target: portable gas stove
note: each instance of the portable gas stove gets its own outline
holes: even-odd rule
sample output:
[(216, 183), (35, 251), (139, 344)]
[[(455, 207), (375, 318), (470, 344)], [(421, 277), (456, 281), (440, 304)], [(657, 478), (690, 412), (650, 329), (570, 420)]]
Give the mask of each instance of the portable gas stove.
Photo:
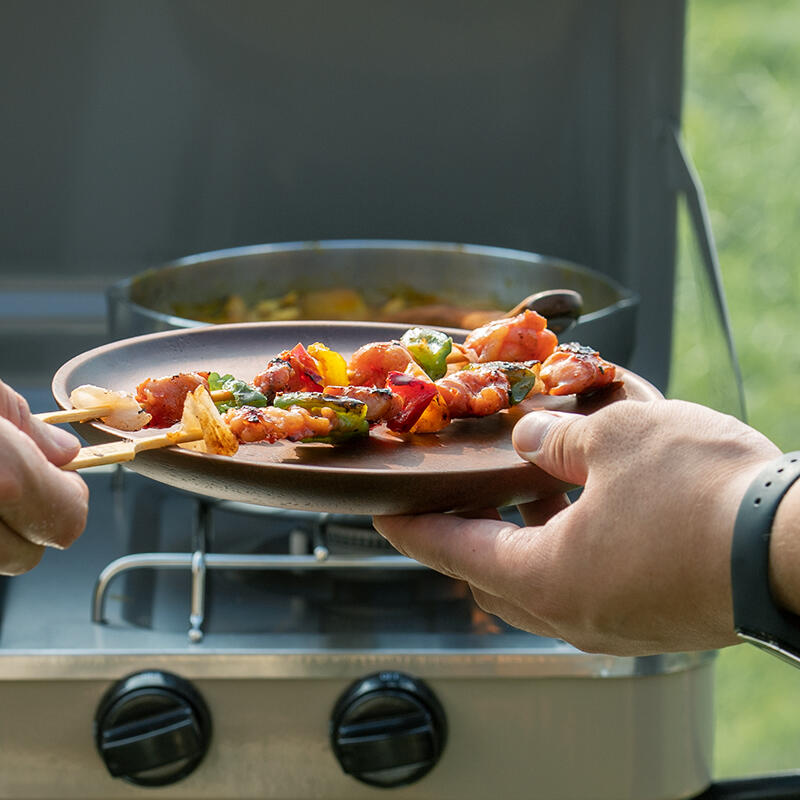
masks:
[(694, 796), (708, 784), (712, 742), (712, 659), (708, 653), (628, 659), (583, 654), (564, 643), (519, 632), (477, 608), (466, 585), (437, 574), (391, 551), (364, 518), (303, 514), (209, 501), (168, 489), (119, 468), (100, 468), (85, 475), (91, 490), (90, 522), (84, 535), (66, 552), (50, 552), (32, 573), (4, 581), (0, 635), (0, 700), (8, 723), (0, 727), (0, 798), (102, 798), (142, 796), (201, 798), (371, 798), (396, 785), (401, 797), (448, 798), (522, 797), (530, 785), (547, 798), (662, 798)]

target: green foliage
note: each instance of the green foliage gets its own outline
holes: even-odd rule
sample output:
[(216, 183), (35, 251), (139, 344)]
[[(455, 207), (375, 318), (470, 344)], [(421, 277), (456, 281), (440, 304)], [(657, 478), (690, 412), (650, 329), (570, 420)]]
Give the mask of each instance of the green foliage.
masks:
[[(796, 415), (800, 370), (800, 100), (800, 0), (778, 0), (749, 3), (740, 0), (691, 0), (689, 4), (684, 119), (684, 135), (706, 190), (744, 383), (749, 422), (776, 442), (783, 450), (800, 449), (800, 426)], [(681, 308), (682, 288), (679, 284), (676, 324), (675, 378), (670, 395), (705, 400), (702, 373), (691, 377), (698, 354), (690, 332), (697, 322), (696, 310)], [(683, 235), (679, 270), (684, 283), (692, 256)]]
[[(755, 4), (739, 0), (689, 0), (683, 134), (706, 190), (745, 388), (749, 422), (786, 450), (800, 449), (800, 417), (797, 412), (800, 383), (800, 81), (800, 0), (764, 0)], [(722, 651), (717, 667), (716, 777), (726, 777), (800, 767), (800, 672), (746, 645)], [(676, 309), (675, 376), (669, 394), (724, 408), (725, 400), (709, 394), (709, 354), (700, 350), (692, 330), (704, 330), (703, 289), (694, 278), (696, 258), (682, 228)]]

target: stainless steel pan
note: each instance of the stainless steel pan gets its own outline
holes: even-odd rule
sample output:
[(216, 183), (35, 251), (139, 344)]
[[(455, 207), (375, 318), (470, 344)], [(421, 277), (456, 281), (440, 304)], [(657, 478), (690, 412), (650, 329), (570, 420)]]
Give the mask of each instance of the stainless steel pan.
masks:
[(175, 308), (208, 302), (235, 293), (247, 299), (278, 297), (294, 289), (304, 291), (345, 286), (358, 288), (367, 296), (385, 294), (398, 285), (408, 285), (421, 292), (434, 294), (444, 302), (482, 308), (510, 309), (526, 296), (544, 290), (567, 289), (579, 292), (583, 298), (583, 313), (564, 339), (596, 347), (608, 359), (623, 366), (628, 364), (633, 350), (638, 296), (601, 274), (570, 262), (526, 252), (497, 248), (446, 243), (382, 240), (335, 240), (240, 247), (192, 256), (144, 272), (114, 285), (109, 291), (109, 321), (114, 339), (176, 328), (195, 327), (206, 323), (177, 314)]

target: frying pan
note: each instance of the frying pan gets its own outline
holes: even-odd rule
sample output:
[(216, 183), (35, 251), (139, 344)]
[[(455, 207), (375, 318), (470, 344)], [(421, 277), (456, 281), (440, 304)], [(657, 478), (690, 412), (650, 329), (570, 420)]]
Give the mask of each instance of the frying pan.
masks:
[(115, 339), (171, 329), (196, 327), (207, 323), (177, 315), (175, 307), (205, 303), (237, 293), (248, 302), (269, 297), (279, 297), (294, 289), (302, 291), (341, 287), (358, 288), (367, 298), (388, 295), (399, 286), (410, 286), (418, 291), (433, 294), (446, 303), (483, 308), (510, 309), (528, 295), (544, 290), (567, 289), (579, 292), (583, 298), (583, 312), (566, 339), (595, 347), (610, 361), (626, 367), (633, 351), (638, 296), (604, 275), (571, 262), (517, 250), (448, 243), (386, 240), (330, 240), (241, 247), (196, 255), (150, 269), (112, 286), (108, 295), (110, 331)]

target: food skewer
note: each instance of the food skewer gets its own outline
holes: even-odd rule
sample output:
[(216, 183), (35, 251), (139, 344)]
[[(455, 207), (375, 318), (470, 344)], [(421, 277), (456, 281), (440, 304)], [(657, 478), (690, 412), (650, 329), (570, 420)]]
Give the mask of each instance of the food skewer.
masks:
[[(49, 424), (57, 424), (75, 422), (84, 422), (103, 417), (111, 413), (116, 406), (107, 405), (82, 408), (77, 408), (38, 413), (33, 415), (38, 419)], [(233, 393), (226, 390), (210, 391), (211, 398), (215, 403), (233, 399)]]
[(200, 446), (204, 451), (217, 454), (232, 455), (238, 450), (238, 441), (223, 421), (208, 390), (202, 385), (186, 395), (180, 429), (138, 439), (130, 439), (82, 448), (74, 459), (60, 468), (71, 471), (90, 467), (132, 461), (138, 452), (193, 442), (203, 442)]
[(60, 468), (64, 470), (71, 471), (92, 467), (117, 463), (121, 463), (133, 460), (137, 453), (148, 450), (201, 440), (204, 434), (198, 429), (181, 430), (138, 439), (124, 439), (99, 445), (83, 447), (74, 459)]
[[(318, 342), (306, 349), (301, 343), (273, 358), (251, 384), (216, 372), (188, 372), (142, 381), (134, 395), (89, 385), (78, 386), (69, 397), (75, 409), (36, 415), (45, 422), (86, 421), (97, 418), (120, 431), (135, 431), (145, 427), (165, 428), (180, 421), (181, 427), (168, 433), (85, 448), (65, 469), (74, 469), (133, 460), (137, 452), (203, 440), (197, 447), (209, 453), (233, 455), (241, 442), (281, 440), (335, 444), (369, 432), (369, 428), (382, 422), (394, 433), (435, 433), (457, 418), (487, 416), (521, 402), (529, 393), (578, 394), (614, 384), (614, 368), (594, 351), (576, 344), (560, 345), (543, 317), (528, 309), (513, 318), (494, 321), (468, 335), (454, 363), (450, 363), (452, 340), (439, 330), (412, 328), (398, 341), (370, 343), (359, 348), (348, 363), (339, 354)], [(234, 400), (234, 406), (221, 406), (224, 418), (214, 403)]]

